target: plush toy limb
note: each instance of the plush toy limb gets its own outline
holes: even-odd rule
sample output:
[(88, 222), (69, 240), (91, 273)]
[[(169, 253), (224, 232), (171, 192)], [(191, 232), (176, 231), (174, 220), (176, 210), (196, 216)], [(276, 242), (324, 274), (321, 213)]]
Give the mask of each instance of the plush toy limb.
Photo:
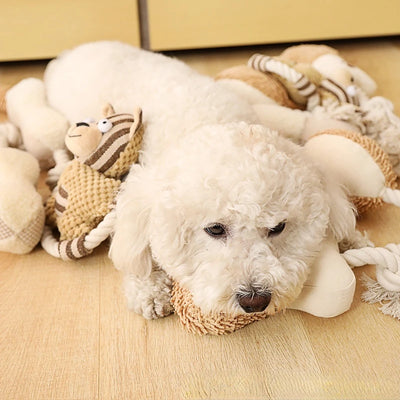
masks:
[(301, 294), (289, 308), (307, 312), (315, 316), (329, 318), (342, 314), (350, 308), (353, 300), (356, 282), (354, 274), (346, 262), (340, 254), (338, 250), (337, 244), (333, 238), (329, 237), (323, 244), (320, 255), (313, 265), (311, 273), (305, 284)]
[(347, 131), (327, 130), (312, 137), (304, 146), (306, 152), (319, 166), (323, 172), (344, 186), (359, 212), (363, 211), (383, 203), (382, 201), (395, 202), (396, 192), (391, 192), (390, 189), (396, 190), (396, 177), (388, 157), (375, 141), (362, 135)]
[(64, 149), (59, 149), (54, 151), (53, 158), (55, 162), (55, 166), (49, 170), (47, 176), (46, 183), (52, 191), (57, 183), (62, 173), (66, 166), (71, 160), (70, 155), (68, 151)]
[(6, 94), (8, 90), (9, 90), (11, 86), (9, 85), (0, 85), (0, 112), (5, 113), (7, 112), (6, 105)]
[(5, 122), (0, 124), (0, 147), (17, 147), (21, 146), (22, 142), (22, 139), (21, 134), (17, 127), (13, 124), (9, 122)]
[(113, 233), (116, 215), (114, 208), (105, 217), (93, 230), (86, 235), (82, 235), (81, 237), (71, 240), (58, 241), (54, 236), (50, 228), (46, 226), (42, 235), (41, 244), (45, 251), (54, 257), (63, 259), (64, 260), (75, 260), (83, 257), (89, 254)]
[(37, 191), (35, 186), (38, 180), (40, 172), (38, 162), (33, 156), (28, 153), (18, 149), (8, 148), (0, 148), (0, 251), (4, 251), (19, 254), (24, 254), (30, 252), (40, 240), (44, 224), (44, 208), (42, 202), (42, 198)]
[(289, 108), (277, 105), (255, 104), (254, 103), (253, 108), (257, 114), (261, 123), (266, 126), (277, 131), (284, 136), (296, 142), (301, 142), (308, 118), (311, 113), (305, 111), (290, 109)]
[(338, 119), (332, 118), (320, 108), (316, 108), (312, 112), (299, 110), (277, 105), (267, 104), (253, 104), (253, 108), (257, 114), (261, 123), (268, 127), (277, 131), (284, 136), (296, 142), (301, 143), (307, 140), (312, 136), (324, 129), (333, 129), (346, 130), (358, 132), (357, 128), (352, 124)]
[(64, 148), (64, 138), (69, 126), (68, 122), (64, 116), (55, 110), (48, 106), (46, 97), (44, 84), (41, 80), (34, 78), (29, 78), (23, 80), (16, 85), (10, 88), (5, 95), (7, 112), (9, 120), (20, 129), (25, 149), (37, 158), (43, 168), (47, 168), (51, 160), (53, 151), (57, 149)]

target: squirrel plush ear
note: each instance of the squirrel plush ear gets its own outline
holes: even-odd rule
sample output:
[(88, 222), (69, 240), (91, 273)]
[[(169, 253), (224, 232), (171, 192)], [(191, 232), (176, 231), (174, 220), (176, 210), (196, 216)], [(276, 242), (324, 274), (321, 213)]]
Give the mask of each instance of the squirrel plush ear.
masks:
[(134, 134), (135, 134), (142, 124), (142, 109), (138, 107), (133, 111), (134, 121), (130, 129), (130, 138), (132, 138)]
[(110, 103), (107, 103), (103, 108), (102, 113), (104, 117), (105, 118), (106, 118), (116, 113), (113, 107)]

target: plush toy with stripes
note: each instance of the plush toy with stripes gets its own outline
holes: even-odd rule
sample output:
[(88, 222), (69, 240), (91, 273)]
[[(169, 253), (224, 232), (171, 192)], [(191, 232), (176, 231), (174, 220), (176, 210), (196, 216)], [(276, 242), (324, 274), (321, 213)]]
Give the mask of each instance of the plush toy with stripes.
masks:
[(277, 57), (259, 54), (254, 54), (248, 61), (247, 65), (238, 65), (220, 72), (217, 77), (220, 83), (232, 89), (248, 99), (263, 124), (278, 131), (283, 135), (302, 144), (306, 142), (313, 134), (325, 129), (338, 129), (358, 132), (374, 140), (388, 155), (397, 175), (400, 176), (400, 119), (394, 112), (393, 104), (387, 99), (381, 96), (373, 96), (377, 86), (373, 79), (364, 71), (357, 67), (349, 64), (339, 55), (338, 51), (328, 46), (307, 44), (289, 47)]
[[(131, 165), (137, 161), (144, 131), (142, 121), (142, 114), (141, 109), (137, 109), (131, 114), (116, 114), (111, 105), (107, 105), (103, 111), (104, 118), (97, 122), (90, 120), (79, 122), (70, 128), (65, 139), (66, 146), (74, 154), (75, 159), (69, 163), (61, 175), (57, 185), (46, 204), (46, 223), (47, 227), (42, 238), (42, 244), (46, 251), (55, 256), (65, 259), (77, 259), (88, 255), (103, 240), (108, 237), (112, 230), (113, 205), (115, 197), (120, 188), (123, 176), (128, 173)], [(57, 228), (59, 235), (59, 240), (55, 238), (50, 228)]]

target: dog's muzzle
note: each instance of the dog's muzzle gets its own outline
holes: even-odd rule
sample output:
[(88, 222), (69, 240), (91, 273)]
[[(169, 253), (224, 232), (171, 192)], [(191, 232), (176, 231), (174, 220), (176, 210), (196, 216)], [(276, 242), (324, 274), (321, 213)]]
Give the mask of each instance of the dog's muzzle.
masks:
[(254, 291), (252, 291), (247, 294), (242, 293), (237, 295), (237, 299), (240, 306), (246, 313), (261, 312), (265, 310), (269, 304), (271, 300), (271, 293), (267, 291), (261, 293)]

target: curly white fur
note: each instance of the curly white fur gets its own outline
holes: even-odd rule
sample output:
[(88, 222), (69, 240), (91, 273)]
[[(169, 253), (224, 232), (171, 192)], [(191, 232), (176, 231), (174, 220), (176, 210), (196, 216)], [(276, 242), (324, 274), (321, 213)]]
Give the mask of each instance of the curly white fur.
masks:
[[(211, 79), (198, 74), (179, 61), (114, 42), (100, 42), (81, 46), (52, 62), (45, 73), (49, 102), (74, 122), (90, 116), (96, 117), (103, 102), (111, 102), (119, 112), (129, 112), (136, 106), (142, 106), (146, 129), (144, 148), (139, 164), (133, 166), (118, 200), (116, 229), (110, 253), (115, 266), (126, 274), (126, 292), (131, 308), (149, 318), (167, 315), (171, 310), (169, 306), (170, 278), (178, 281), (192, 292), (194, 301), (204, 312), (221, 311), (235, 314), (244, 312), (238, 302), (238, 295), (252, 292), (273, 294), (267, 310), (271, 314), (288, 306), (299, 294), (323, 239), (330, 229), (338, 241), (353, 236), (355, 227), (354, 214), (341, 188), (323, 177), (306, 158), (302, 149), (257, 123), (257, 118), (250, 106), (239, 97)], [(225, 226), (225, 234), (218, 237), (211, 236), (203, 229), (215, 223)], [(271, 230), (282, 222), (287, 223), (280, 234), (271, 235)]]

